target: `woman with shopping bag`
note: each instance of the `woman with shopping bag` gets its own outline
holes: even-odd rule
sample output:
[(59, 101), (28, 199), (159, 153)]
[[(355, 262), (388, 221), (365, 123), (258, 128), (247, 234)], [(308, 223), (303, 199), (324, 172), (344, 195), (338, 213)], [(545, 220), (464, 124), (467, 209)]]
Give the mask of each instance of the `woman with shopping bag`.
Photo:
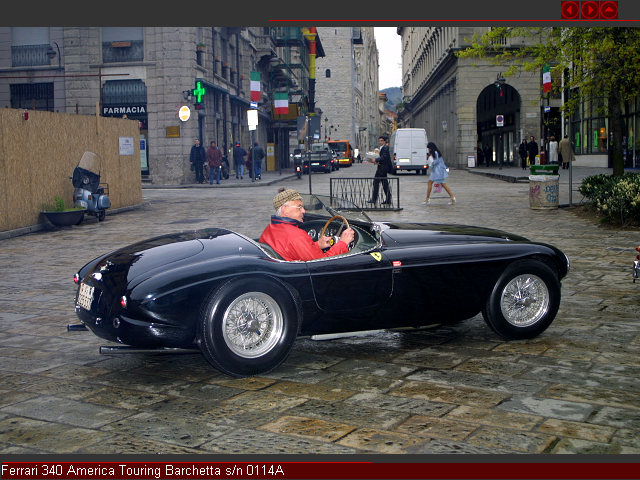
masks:
[(456, 199), (446, 182), (447, 177), (449, 176), (446, 165), (438, 148), (432, 141), (427, 144), (427, 149), (431, 173), (428, 182), (428, 186), (426, 198), (423, 204), (427, 205), (430, 204), (430, 197), (434, 183), (440, 184), (446, 191), (449, 194), (450, 198), (449, 204), (456, 204)]

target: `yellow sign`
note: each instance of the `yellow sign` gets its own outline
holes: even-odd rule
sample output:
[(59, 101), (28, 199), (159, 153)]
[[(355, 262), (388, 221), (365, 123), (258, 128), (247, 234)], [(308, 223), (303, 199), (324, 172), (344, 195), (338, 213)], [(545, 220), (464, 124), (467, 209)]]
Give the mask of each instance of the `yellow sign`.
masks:
[(180, 127), (178, 126), (167, 126), (166, 129), (166, 137), (169, 138), (179, 138), (180, 136)]
[(190, 118), (191, 112), (189, 107), (187, 106), (181, 106), (179, 110), (179, 117), (181, 121), (185, 122)]
[(377, 252), (371, 252), (370, 255), (378, 261), (381, 261), (382, 257), (381, 253)]

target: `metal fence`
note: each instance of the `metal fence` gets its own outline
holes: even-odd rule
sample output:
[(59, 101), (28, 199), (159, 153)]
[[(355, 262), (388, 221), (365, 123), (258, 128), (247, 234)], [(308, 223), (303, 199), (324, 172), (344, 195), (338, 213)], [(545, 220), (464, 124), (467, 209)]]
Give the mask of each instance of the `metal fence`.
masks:
[[(330, 178), (330, 197), (347, 200), (360, 207), (364, 210), (401, 210), (400, 203), (400, 185), (398, 177), (377, 178), (373, 177), (351, 177), (347, 178)], [(374, 191), (374, 181), (378, 179), (378, 193), (376, 199), (372, 198)], [(386, 194), (385, 181), (388, 186), (388, 198)], [(370, 203), (373, 199), (376, 203)]]

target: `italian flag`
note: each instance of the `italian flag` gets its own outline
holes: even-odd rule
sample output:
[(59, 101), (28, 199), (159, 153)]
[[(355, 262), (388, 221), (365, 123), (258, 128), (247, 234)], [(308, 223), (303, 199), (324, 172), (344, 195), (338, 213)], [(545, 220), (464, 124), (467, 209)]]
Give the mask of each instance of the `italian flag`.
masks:
[(276, 114), (289, 114), (288, 92), (280, 93), (275, 92), (274, 95), (274, 105)]
[(543, 67), (543, 73), (542, 77), (543, 81), (543, 93), (551, 92), (552, 88), (550, 66), (549, 64), (545, 64)]
[(259, 72), (251, 71), (250, 74), (250, 99), (255, 102), (260, 101), (261, 97), (261, 93), (260, 74)]

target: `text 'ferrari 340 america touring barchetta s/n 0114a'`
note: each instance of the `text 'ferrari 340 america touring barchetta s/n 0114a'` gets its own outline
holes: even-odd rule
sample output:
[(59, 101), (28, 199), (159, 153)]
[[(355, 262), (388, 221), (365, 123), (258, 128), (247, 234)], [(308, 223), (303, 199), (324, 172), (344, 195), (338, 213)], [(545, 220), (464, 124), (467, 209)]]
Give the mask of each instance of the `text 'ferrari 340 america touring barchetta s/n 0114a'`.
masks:
[(549, 326), (557, 314), (561, 297), (561, 280), (569, 272), (569, 260), (559, 249), (499, 230), (452, 224), (373, 222), (361, 209), (345, 200), (319, 195), (303, 195), (306, 212), (302, 226), (314, 240), (325, 234), (337, 241), (343, 228), (350, 226), (356, 233), (347, 253), (310, 261), (284, 261), (270, 246), (224, 228), (210, 228), (169, 234), (145, 240), (95, 258), (80, 269), (74, 278), (78, 286), (74, 309), (82, 323), (69, 328), (88, 328), (97, 336), (121, 345), (101, 347), (101, 351), (172, 351), (197, 348), (214, 367), (233, 376), (261, 375), (277, 367), (287, 358), (296, 337), (349, 332), (454, 323), (482, 314), (489, 328), (505, 339), (525, 339), (537, 336)]

